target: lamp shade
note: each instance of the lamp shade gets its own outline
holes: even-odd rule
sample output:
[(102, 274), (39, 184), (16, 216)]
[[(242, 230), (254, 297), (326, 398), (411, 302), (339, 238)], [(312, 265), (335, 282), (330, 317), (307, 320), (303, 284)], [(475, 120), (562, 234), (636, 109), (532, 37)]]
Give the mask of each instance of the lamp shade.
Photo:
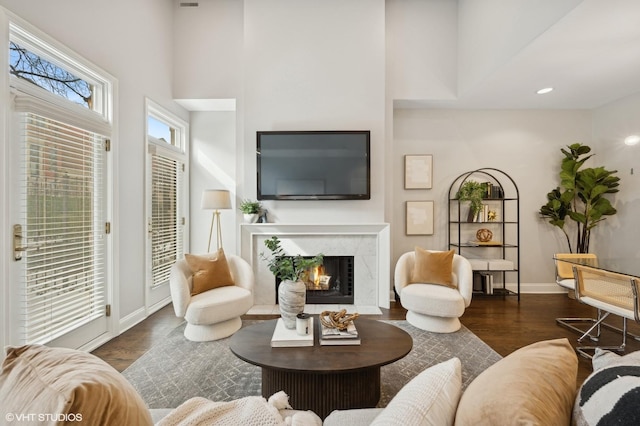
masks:
[(230, 194), (228, 190), (209, 189), (203, 191), (201, 201), (201, 208), (204, 209), (216, 210), (223, 209), (230, 209), (231, 205)]

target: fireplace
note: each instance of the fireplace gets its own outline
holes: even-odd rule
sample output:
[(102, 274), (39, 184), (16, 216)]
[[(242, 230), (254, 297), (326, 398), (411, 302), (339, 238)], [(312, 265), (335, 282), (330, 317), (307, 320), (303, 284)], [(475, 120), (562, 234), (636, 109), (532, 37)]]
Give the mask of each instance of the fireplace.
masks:
[[(310, 269), (304, 273), (302, 279), (307, 287), (306, 298), (306, 304), (354, 304), (354, 256), (324, 256), (323, 260), (323, 264), (318, 267)], [(276, 278), (276, 303), (278, 303), (278, 288), (280, 284), (280, 279)]]

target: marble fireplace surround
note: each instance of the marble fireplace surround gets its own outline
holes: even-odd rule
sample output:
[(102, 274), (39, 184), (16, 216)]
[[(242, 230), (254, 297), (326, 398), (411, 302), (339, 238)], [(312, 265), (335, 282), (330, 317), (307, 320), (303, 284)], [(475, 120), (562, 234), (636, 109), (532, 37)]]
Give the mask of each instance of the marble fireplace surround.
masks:
[(390, 233), (389, 224), (305, 224), (259, 223), (241, 225), (241, 256), (251, 264), (255, 275), (254, 305), (275, 305), (275, 282), (265, 260), (261, 259), (260, 253), (268, 253), (268, 249), (263, 245), (265, 240), (275, 235), (279, 237), (283, 247), (288, 254), (294, 255), (299, 254), (305, 256), (320, 253), (329, 256), (354, 256), (354, 306), (390, 308)]

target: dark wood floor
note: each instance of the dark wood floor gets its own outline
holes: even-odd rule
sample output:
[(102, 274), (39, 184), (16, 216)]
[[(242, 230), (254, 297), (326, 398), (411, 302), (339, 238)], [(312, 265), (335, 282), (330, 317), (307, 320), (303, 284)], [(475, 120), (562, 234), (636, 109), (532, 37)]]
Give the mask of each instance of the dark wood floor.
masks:
[[(497, 298), (493, 297), (475, 297), (461, 320), (464, 325), (501, 355), (505, 356), (525, 345), (542, 340), (567, 337), (575, 347), (577, 343), (577, 334), (556, 325), (555, 317), (574, 317), (595, 316), (595, 310), (561, 294), (546, 295), (524, 294), (519, 303), (516, 297)], [(141, 323), (92, 352), (103, 359), (119, 371), (123, 371), (154, 344), (160, 341), (183, 321), (174, 316), (172, 305), (168, 305), (152, 315)], [(384, 319), (404, 319), (406, 311), (398, 304), (392, 303), (391, 309), (384, 310), (382, 317), (376, 316), (371, 318)], [(591, 371), (591, 364), (589, 360), (579, 356), (578, 386), (582, 383)], [(621, 335), (604, 329), (600, 344), (618, 344)], [(640, 342), (633, 339), (627, 339), (627, 352), (640, 350)], [(640, 334), (640, 327), (633, 322), (630, 326), (630, 331)], [(245, 316), (246, 319), (266, 319), (274, 316)]]

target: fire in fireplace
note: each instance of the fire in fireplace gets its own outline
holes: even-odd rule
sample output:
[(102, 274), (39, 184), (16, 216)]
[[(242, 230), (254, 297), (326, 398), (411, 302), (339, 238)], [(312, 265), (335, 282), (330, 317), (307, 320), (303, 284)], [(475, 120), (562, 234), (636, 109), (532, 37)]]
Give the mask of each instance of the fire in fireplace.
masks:
[[(322, 265), (306, 271), (303, 275), (302, 279), (307, 287), (306, 298), (306, 304), (354, 304), (354, 256), (324, 256)], [(276, 277), (276, 303), (278, 303), (277, 297), (280, 280)]]

